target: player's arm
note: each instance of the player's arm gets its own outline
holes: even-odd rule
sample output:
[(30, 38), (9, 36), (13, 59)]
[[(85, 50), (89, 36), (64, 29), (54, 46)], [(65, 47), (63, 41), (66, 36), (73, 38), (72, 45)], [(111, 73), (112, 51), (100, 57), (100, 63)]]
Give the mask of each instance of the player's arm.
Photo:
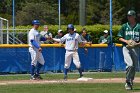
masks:
[(124, 42), (122, 43), (128, 44), (128, 40), (124, 39), (125, 33), (125, 23), (121, 28), (118, 34), (116, 35), (119, 37), (119, 41)]
[(82, 40), (80, 36), (79, 35), (77, 39), (79, 43), (83, 45), (84, 43), (84, 45), (87, 44), (91, 44), (91, 42), (87, 42), (86, 40)]
[(40, 41), (46, 41), (48, 39), (46, 37), (42, 36), (40, 37)]
[(127, 45), (127, 40), (124, 39), (125, 35), (126, 24), (123, 24), (120, 30), (119, 29), (119, 33), (117, 34), (119, 41), (123, 42), (121, 43), (126, 43)]
[(64, 43), (66, 39), (66, 35), (65, 35), (60, 39), (53, 38), (54, 41), (63, 43), (63, 41)]
[(83, 46), (88, 43), (86, 40), (82, 40), (80, 35), (78, 35), (76, 40), (77, 40), (79, 44)]
[(30, 41), (32, 45), (40, 51), (42, 51), (41, 47), (40, 46), (35, 40), (34, 38), (34, 34), (32, 33), (28, 34), (30, 35), (29, 39), (29, 43)]
[(30, 41), (33, 46), (38, 49), (40, 48), (40, 46), (35, 40), (31, 39)]
[(40, 46), (35, 40), (31, 39), (30, 41), (33, 46), (39, 50), (37, 51), (40, 51), (41, 53), (42, 49)]
[(125, 38), (120, 37), (119, 40), (120, 41), (124, 43), (128, 44), (128, 40), (123, 39)]
[[(90, 44), (91, 46), (92, 42), (91, 37), (88, 33), (87, 38), (87, 40), (85, 39), (86, 42), (83, 43)], [(82, 39), (82, 41), (83, 41), (83, 40)]]
[[(88, 53), (88, 50), (85, 46), (85, 44), (89, 44), (89, 42), (88, 42), (84, 39), (83, 41), (81, 37), (82, 36), (78, 36), (78, 38), (77, 39), (80, 45), (83, 46), (84, 49), (86, 54)], [(91, 44), (90, 43), (90, 45), (91, 45)]]
[(60, 39), (52, 38), (53, 40), (57, 42), (61, 42), (61, 40)]
[(52, 39), (52, 33), (49, 33), (49, 35)]

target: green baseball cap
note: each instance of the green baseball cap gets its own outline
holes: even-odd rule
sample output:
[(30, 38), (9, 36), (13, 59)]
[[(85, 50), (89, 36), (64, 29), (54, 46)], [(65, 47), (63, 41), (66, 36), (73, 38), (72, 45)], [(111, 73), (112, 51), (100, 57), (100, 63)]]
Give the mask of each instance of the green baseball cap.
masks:
[(137, 13), (133, 10), (129, 10), (127, 14), (129, 16), (135, 16), (136, 14)]

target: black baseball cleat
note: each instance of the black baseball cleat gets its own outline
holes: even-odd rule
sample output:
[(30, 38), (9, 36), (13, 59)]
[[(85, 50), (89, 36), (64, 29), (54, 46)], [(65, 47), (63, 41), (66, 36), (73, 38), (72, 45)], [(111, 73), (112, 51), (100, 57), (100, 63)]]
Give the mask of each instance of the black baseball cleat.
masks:
[(38, 80), (42, 80), (43, 79), (39, 74), (35, 74), (35, 78)]
[(80, 77), (81, 79), (83, 76), (83, 74), (81, 74)]
[(133, 89), (131, 83), (130, 82), (126, 82), (125, 87), (126, 90), (132, 90)]
[(64, 78), (65, 81), (67, 81), (67, 75), (65, 75)]

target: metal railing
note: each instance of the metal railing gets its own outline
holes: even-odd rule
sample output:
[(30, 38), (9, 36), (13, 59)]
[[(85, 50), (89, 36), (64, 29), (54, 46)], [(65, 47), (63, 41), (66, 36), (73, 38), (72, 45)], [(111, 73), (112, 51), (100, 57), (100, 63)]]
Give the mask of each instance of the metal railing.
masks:
[[(8, 33), (6, 32), (7, 29), (0, 29), (0, 30), (3, 30), (3, 36), (5, 37), (3, 39), (4, 42), (3, 42), (3, 44), (27, 44), (27, 41), (28, 39), (27, 39), (27, 34), (29, 32), (30, 29), (8, 29)], [(7, 38), (7, 40), (4, 39)], [(13, 31), (14, 30), (14, 32)], [(14, 32), (16, 32), (14, 33)], [(7, 36), (9, 36), (7, 37)], [(14, 35), (13, 35), (14, 34)]]
[(6, 26), (7, 36), (7, 44), (8, 42), (9, 35), (8, 34), (9, 21), (7, 19), (0, 17), (0, 41), (3, 45), (3, 29), (2, 31), (4, 23), (6, 22)]

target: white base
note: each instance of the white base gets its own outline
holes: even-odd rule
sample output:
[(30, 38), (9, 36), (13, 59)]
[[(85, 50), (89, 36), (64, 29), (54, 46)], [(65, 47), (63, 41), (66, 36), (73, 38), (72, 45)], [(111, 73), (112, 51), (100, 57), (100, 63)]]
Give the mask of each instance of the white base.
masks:
[(83, 78), (78, 78), (77, 81), (88, 81), (93, 80), (93, 78), (81, 77)]

